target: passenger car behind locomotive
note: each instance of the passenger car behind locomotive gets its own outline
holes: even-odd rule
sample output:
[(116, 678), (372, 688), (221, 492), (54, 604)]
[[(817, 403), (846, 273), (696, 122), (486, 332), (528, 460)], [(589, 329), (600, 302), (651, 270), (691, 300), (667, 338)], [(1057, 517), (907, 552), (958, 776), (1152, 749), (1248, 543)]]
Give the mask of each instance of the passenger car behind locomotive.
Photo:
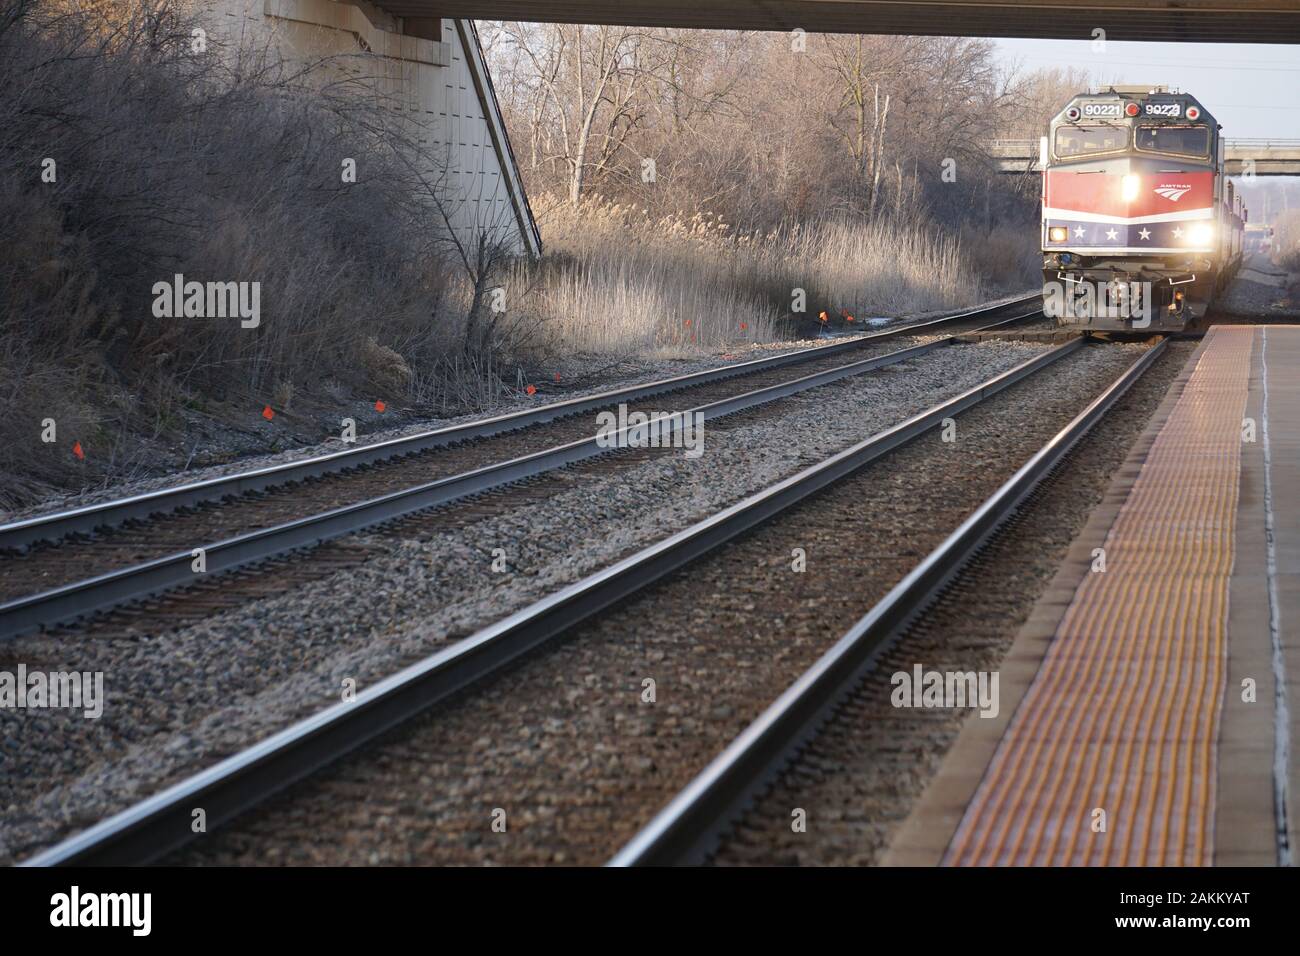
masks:
[[(1246, 210), (1225, 171), (1225, 144), (1217, 122), (1194, 97), (1162, 88), (1119, 86), (1074, 97), (1052, 121), (1039, 149), (1043, 175), (1041, 227), (1045, 292), (1055, 291), (1070, 307), (1056, 310), (1058, 323), (1072, 327), (1108, 330), (1144, 329), (1178, 331), (1200, 316), (1241, 265)], [(1126, 292), (1140, 291), (1149, 306), (1141, 313), (1124, 305)]]

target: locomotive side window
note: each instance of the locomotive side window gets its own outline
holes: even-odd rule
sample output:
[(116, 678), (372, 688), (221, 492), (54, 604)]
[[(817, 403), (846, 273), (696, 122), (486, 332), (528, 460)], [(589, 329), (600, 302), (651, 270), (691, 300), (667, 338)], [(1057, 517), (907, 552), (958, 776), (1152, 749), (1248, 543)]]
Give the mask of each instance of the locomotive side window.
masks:
[(1118, 126), (1063, 126), (1056, 129), (1055, 152), (1057, 156), (1062, 158), (1088, 155), (1125, 149), (1127, 145), (1127, 128)]
[(1142, 126), (1136, 130), (1136, 144), (1138, 149), (1177, 154), (1203, 156), (1208, 153), (1210, 130), (1206, 127), (1180, 126)]

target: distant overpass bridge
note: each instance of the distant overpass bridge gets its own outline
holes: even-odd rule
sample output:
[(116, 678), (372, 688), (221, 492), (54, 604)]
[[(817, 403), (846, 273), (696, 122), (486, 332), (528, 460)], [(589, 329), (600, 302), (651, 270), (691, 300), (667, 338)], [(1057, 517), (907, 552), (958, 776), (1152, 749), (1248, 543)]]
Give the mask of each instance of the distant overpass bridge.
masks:
[[(1226, 144), (1226, 162), (1228, 175), (1242, 176), (1253, 162), (1254, 175), (1265, 176), (1300, 175), (1300, 139), (1229, 139)], [(1039, 139), (1005, 139), (993, 141), (987, 148), (1002, 173), (1020, 173), (1041, 171), (1039, 160)]]
[(377, 0), (377, 5), (394, 16), (423, 18), (446, 16), (485, 19), (727, 29), (885, 34), (1092, 39), (1094, 29), (1104, 29), (1109, 40), (1300, 43), (1300, 2), (1296, 0)]

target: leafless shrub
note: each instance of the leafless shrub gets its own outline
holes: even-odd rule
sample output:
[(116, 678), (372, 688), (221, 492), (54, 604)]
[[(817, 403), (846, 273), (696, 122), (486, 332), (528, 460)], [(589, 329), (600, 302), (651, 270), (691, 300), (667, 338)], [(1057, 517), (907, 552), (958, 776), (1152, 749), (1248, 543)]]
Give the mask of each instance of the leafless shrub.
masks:
[[(488, 241), (458, 261), (445, 233), (437, 165), (411, 163), (415, 132), (383, 125), (384, 110), (357, 108), (372, 92), (362, 71), (340, 72), (326, 62), (289, 62), (270, 45), (228, 45), (212, 34), (202, 55), (192, 48), (193, 4), (163, 0), (99, 3), (58, 0), (0, 0), (0, 164), (13, 173), (0, 180), (0, 379), (6, 411), (0, 433), (16, 465), (0, 496), (0, 508), (28, 498), (37, 488), (91, 481), (110, 471), (120, 475), (137, 438), (174, 430), (180, 403), (250, 409), (322, 388), (437, 400), (474, 392), (437, 376), (495, 367), (501, 360), (478, 352), (511, 347), (511, 334), (480, 315), (481, 294), (507, 266), (499, 246)], [(158, 318), (153, 287), (178, 275), (187, 281), (259, 283), (261, 316), (257, 327), (241, 328), (240, 318)], [(58, 419), (59, 442), (40, 441), (43, 419)], [(409, 393), (417, 366), (439, 371), (421, 375), (422, 391)], [(343, 181), (342, 160), (356, 161), (356, 182)], [(69, 454), (72, 437), (79, 437), (86, 459)]]

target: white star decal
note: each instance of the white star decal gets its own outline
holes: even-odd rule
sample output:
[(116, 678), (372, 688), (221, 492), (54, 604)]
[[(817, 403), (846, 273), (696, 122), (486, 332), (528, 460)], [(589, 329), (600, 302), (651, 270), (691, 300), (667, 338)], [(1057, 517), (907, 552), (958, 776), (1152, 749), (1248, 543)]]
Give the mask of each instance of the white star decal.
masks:
[(1111, 229), (1106, 232), (1107, 239), (1111, 240), (1115, 240), (1117, 237), (1117, 230)]
[(1183, 234), (1183, 230), (1179, 227), (1176, 227), (1173, 231), (1173, 236), (1176, 238), (1181, 238)]
[(1077, 226), (1074, 231), (1077, 238), (1082, 238), (1086, 232), (1082, 226)]
[(1141, 240), (1146, 240), (1150, 238), (1150, 231), (1145, 228), (1139, 231), (1139, 236)]

